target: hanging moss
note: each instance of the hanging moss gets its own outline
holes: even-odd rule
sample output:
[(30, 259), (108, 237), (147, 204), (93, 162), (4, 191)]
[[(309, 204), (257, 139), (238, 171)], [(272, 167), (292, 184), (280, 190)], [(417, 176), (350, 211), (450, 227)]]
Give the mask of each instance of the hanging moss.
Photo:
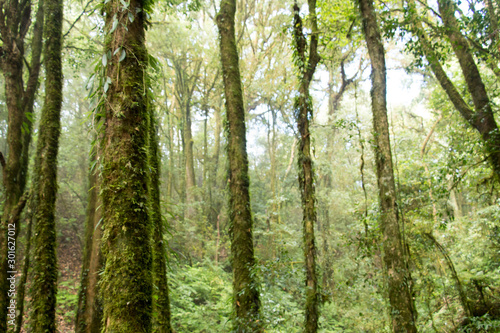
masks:
[(110, 82), (105, 98), (105, 121), (102, 148), (103, 160), (101, 193), (103, 213), (103, 223), (102, 248), (105, 259), (105, 268), (100, 283), (103, 300), (103, 332), (122, 333), (139, 333), (151, 331), (152, 296), (152, 283), (151, 226), (148, 210), (148, 167), (147, 163), (148, 119), (148, 109), (146, 79), (146, 72), (148, 55), (145, 46), (145, 5), (143, 1), (133, 0), (128, 4), (118, 0), (112, 0), (105, 5), (106, 23), (105, 29), (108, 33), (105, 46), (105, 79)]
[(56, 248), (55, 205), (57, 193), (57, 158), (60, 130), (60, 115), (62, 103), (62, 64), (61, 60), (62, 40), (63, 9), (62, 0), (45, 0), (45, 10), (47, 17), (45, 24), (45, 59), (46, 75), (45, 88), (46, 94), (41, 116), (34, 175), (35, 227), (33, 264), (32, 309), (30, 321), (34, 332), (56, 332), (55, 312), (58, 274)]
[(252, 271), (255, 265), (253, 241), (253, 224), (250, 205), (248, 167), (248, 159), (246, 149), (246, 133), (242, 89), (238, 61), (238, 56), (235, 38), (234, 20), (237, 3), (233, 0), (223, 0), (221, 4), (220, 11), (217, 17), (217, 24), (220, 35), (220, 48), (225, 92), (227, 119), (227, 132), (228, 140), (227, 147), (229, 162), (229, 209), (231, 244), (231, 255), (233, 270), (233, 294), (235, 314), (234, 328), (236, 332), (262, 332), (262, 327), (259, 310), (260, 308), (259, 291)]

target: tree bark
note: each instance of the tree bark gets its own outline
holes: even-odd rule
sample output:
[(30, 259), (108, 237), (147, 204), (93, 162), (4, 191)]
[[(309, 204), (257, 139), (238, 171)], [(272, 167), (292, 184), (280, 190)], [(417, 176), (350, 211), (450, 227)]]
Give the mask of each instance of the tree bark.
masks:
[(314, 228), (317, 223), (315, 190), (314, 179), (315, 178), (311, 151), (311, 143), (310, 122), (313, 117), (312, 98), (309, 93), (309, 88), (317, 65), (320, 59), (317, 51), (318, 39), (318, 33), (316, 13), (316, 0), (308, 0), (308, 4), (312, 27), (312, 32), (309, 45), (308, 60), (306, 55), (307, 41), (303, 31), (302, 22), (299, 13), (299, 7), (295, 3), (294, 10), (294, 24), (293, 37), (298, 59), (296, 61), (300, 72), (299, 83), (299, 95), (295, 100), (295, 115), (299, 132), (298, 166), (299, 170), (298, 178), (302, 201), (304, 251), (306, 274), (306, 295), (304, 332), (309, 333), (317, 332), (319, 317), (319, 296), (318, 279), (316, 269), (316, 249)]
[(153, 110), (150, 110), (149, 137), (149, 156), (150, 178), (150, 184), (149, 191), (151, 219), (153, 226), (153, 282), (155, 287), (153, 293), (153, 312), (155, 315), (153, 323), (153, 332), (160, 333), (172, 333), (168, 283), (167, 279), (166, 260), (166, 252), (163, 235), (163, 223), (160, 205), (160, 163), (161, 159), (159, 154), (158, 145), (157, 125)]
[(105, 28), (108, 33), (104, 52), (106, 61), (103, 60), (106, 76), (103, 80), (111, 79), (105, 99), (105, 116), (104, 135), (102, 148), (103, 162), (101, 193), (103, 212), (103, 222), (102, 249), (105, 260), (105, 269), (101, 277), (100, 287), (103, 299), (103, 333), (126, 333), (151, 332), (152, 294), (152, 265), (151, 224), (148, 212), (148, 160), (147, 156), (148, 130), (148, 83), (147, 74), (148, 56), (145, 43), (146, 12), (150, 11), (151, 1), (132, 0), (125, 4), (119, 0), (112, 0), (103, 6), (106, 21)]
[(85, 333), (100, 332), (102, 328), (102, 300), (99, 293), (99, 284), (100, 276), (99, 274), (103, 267), (104, 261), (100, 246), (101, 242), (102, 230), (101, 217), (102, 219), (101, 202), (99, 195), (100, 188), (99, 169), (97, 164), (99, 160), (99, 155), (98, 143), (96, 142), (94, 147), (94, 151), (91, 155), (91, 166), (89, 169), (89, 192), (86, 221), (84, 256), (82, 264), (81, 281), (76, 315), (75, 328), (75, 333)]
[(234, 326), (236, 332), (262, 332), (262, 326), (259, 313), (260, 308), (259, 291), (252, 271), (255, 264), (252, 228), (253, 223), (250, 205), (248, 167), (248, 160), (246, 148), (246, 133), (244, 107), (238, 56), (235, 38), (235, 22), (236, 0), (222, 0), (216, 20), (220, 36), (220, 50), (225, 91), (227, 119), (228, 124), (227, 131), (227, 146), (229, 162), (229, 210), (233, 275), (233, 286), (234, 304), (236, 315)]
[(372, 85), (371, 94), (375, 143), (374, 147), (377, 170), (377, 178), (379, 191), (380, 215), (380, 224), (383, 240), (384, 261), (386, 272), (393, 332), (417, 332), (415, 324), (416, 315), (413, 301), (410, 291), (411, 278), (407, 266), (403, 247), (396, 201), (396, 193), (390, 144), (388, 119), (387, 118), (386, 85), (386, 76), (385, 53), (380, 32), (378, 26), (374, 6), (372, 0), (358, 0), (359, 7), (362, 15), (363, 29), (371, 61), (372, 70), (371, 77)]
[[(3, 43), (0, 64), (5, 77), (5, 90), (8, 115), (8, 125), (7, 142), (9, 150), (8, 158), (3, 171), (3, 184), (6, 193), (2, 219), (0, 224), (0, 332), (6, 330), (7, 288), (7, 243), (4, 238), (6, 234), (6, 222), (19, 199), (24, 191), (27, 177), (29, 158), (28, 154), (31, 137), (32, 121), (30, 116), (33, 111), (33, 106), (38, 84), (38, 78), (40, 66), (40, 57), (42, 48), (43, 20), (44, 15), (43, 6), (43, 1), (39, 1), (32, 43), (32, 57), (27, 86), (25, 91), (23, 81), (24, 39), (30, 25), (31, 2), (27, 1), (20, 4), (14, 1), (9, 1), (6, 8), (0, 5), (0, 33)], [(15, 224), (15, 238), (19, 232), (20, 226)], [(23, 121), (27, 125), (24, 135), (22, 129)]]
[(62, 102), (63, 75), (62, 70), (62, 41), (63, 7), (62, 0), (45, 0), (45, 12), (47, 16), (45, 23), (45, 47), (44, 51), (46, 75), (45, 82), (45, 100), (41, 115), (34, 176), (35, 215), (35, 227), (33, 269), (33, 283), (31, 297), (33, 310), (31, 314), (30, 321), (34, 332), (56, 332), (55, 308), (56, 304), (58, 270), (56, 248), (55, 204), (57, 195), (57, 158), (61, 125), (60, 126), (60, 117)]

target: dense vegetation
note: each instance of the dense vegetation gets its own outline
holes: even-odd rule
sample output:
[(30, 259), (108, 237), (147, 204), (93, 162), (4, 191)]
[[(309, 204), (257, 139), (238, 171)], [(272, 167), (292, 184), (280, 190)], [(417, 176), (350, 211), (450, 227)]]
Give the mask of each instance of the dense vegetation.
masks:
[(375, 1), (310, 0), (306, 1), (238, 0), (204, 1), (102, 0), (9, 0), (0, 0), (0, 79), (6, 88), (0, 90), (0, 160), (2, 168), (0, 244), (0, 332), (496, 332), (500, 331), (500, 134), (497, 123), (500, 100), (499, 2), (495, 0)]

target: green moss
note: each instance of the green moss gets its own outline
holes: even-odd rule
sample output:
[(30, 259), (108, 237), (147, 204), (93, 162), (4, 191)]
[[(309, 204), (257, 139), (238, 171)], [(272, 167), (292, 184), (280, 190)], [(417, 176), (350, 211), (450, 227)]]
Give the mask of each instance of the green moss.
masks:
[[(148, 104), (146, 82), (147, 53), (144, 42), (144, 12), (135, 13), (135, 20), (129, 23), (127, 11), (121, 11), (122, 3), (118, 0), (109, 2), (105, 7), (106, 13), (106, 30), (110, 31), (115, 13), (120, 25), (107, 37), (105, 52), (121, 47), (127, 50), (127, 56), (123, 61), (119, 61), (119, 53), (108, 60), (104, 75), (113, 79), (108, 91), (105, 105), (106, 115), (102, 152), (103, 160), (101, 197), (103, 212), (103, 225), (102, 248), (105, 259), (105, 268), (100, 283), (104, 303), (103, 332), (123, 332), (138, 333), (151, 331), (152, 286), (151, 223), (148, 206), (148, 158), (147, 154), (148, 132)], [(142, 1), (131, 1), (129, 8), (142, 8)]]
[(46, 79), (45, 88), (46, 94), (41, 116), (34, 176), (35, 228), (33, 267), (33, 283), (31, 296), (32, 300), (31, 324), (34, 332), (56, 332), (55, 312), (58, 272), (56, 250), (55, 205), (57, 193), (57, 159), (60, 130), (60, 114), (62, 103), (62, 64), (61, 60), (63, 9), (62, 0), (45, 0), (45, 11), (48, 15), (45, 25), (45, 33), (46, 37), (45, 52)]

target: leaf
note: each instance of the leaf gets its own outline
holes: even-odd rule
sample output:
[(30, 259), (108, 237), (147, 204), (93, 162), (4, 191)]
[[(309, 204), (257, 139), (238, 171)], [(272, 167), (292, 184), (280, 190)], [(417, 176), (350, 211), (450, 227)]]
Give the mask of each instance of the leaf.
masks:
[(119, 62), (123, 61), (126, 57), (126, 51), (123, 49), (119, 59)]
[(103, 54), (102, 59), (102, 64), (105, 68), (107, 64), (107, 55), (105, 54)]
[(135, 18), (133, 14), (130, 12), (128, 12), (128, 18), (131, 23), (133, 22)]
[(118, 25), (117, 15), (115, 14), (113, 18), (113, 22), (112, 27), (110, 31), (110, 33), (113, 33), (116, 29)]
[(105, 82), (104, 87), (104, 93), (106, 93), (108, 91), (109, 87), (112, 82), (111, 78), (108, 76)]
[(113, 54), (113, 56), (117, 54), (121, 48), (122, 47), (118, 47), (117, 50), (116, 48)]

